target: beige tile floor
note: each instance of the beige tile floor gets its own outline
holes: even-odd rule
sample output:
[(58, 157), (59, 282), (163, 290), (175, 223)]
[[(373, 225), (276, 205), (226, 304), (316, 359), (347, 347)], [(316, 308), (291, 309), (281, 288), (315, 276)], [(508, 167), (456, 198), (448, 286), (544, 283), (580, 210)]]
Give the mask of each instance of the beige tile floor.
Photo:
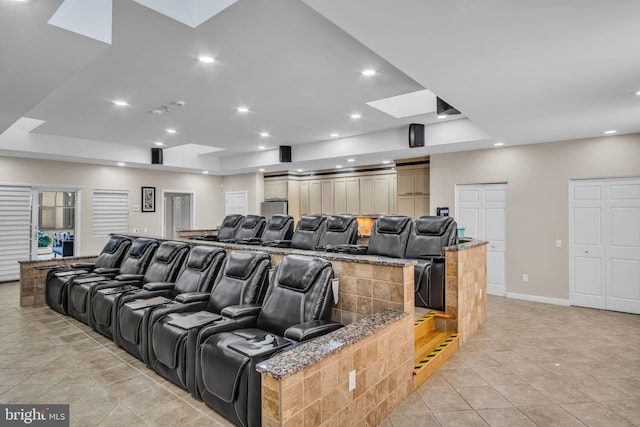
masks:
[[(464, 346), (382, 423), (385, 427), (412, 426), (627, 426), (640, 425), (640, 316), (580, 308), (564, 307), (493, 297), (488, 298), (488, 323)], [(180, 426), (229, 425), (226, 421), (187, 393), (161, 378), (123, 350), (77, 321), (58, 314), (47, 308), (19, 309), (17, 283), (0, 284), (0, 403), (71, 403), (71, 425), (130, 426), (137, 425)]]

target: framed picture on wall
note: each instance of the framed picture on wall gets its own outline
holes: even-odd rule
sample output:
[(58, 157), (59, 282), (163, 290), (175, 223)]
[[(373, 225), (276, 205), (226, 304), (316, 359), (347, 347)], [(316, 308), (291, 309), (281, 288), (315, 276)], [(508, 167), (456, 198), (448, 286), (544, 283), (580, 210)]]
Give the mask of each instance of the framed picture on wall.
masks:
[(142, 187), (142, 212), (155, 212), (155, 187)]

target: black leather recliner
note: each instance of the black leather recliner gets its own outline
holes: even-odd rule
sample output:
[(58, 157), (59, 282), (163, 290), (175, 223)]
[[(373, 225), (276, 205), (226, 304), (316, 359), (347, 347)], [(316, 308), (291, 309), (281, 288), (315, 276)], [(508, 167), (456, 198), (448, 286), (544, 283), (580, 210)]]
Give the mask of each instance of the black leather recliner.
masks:
[(332, 215), (327, 221), (327, 226), (325, 231), (320, 238), (317, 249), (320, 250), (325, 250), (340, 245), (351, 245), (356, 244), (358, 235), (358, 224), (356, 218), (351, 215)]
[(120, 274), (143, 274), (146, 270), (159, 245), (158, 241), (154, 239), (144, 238), (138, 238), (132, 243), (119, 268), (97, 268), (90, 274), (70, 280), (68, 287), (68, 309), (69, 315), (82, 322), (90, 326), (91, 316), (90, 317), (91, 307), (90, 300), (92, 293), (92, 289), (105, 281), (110, 280)]
[(373, 226), (366, 253), (368, 255), (379, 255), (396, 258), (402, 258), (404, 257), (411, 226), (411, 218), (399, 215), (387, 215), (378, 217)]
[(94, 286), (90, 297), (91, 315), (90, 327), (111, 339), (118, 345), (117, 336), (114, 337), (114, 332), (117, 321), (118, 310), (120, 299), (125, 295), (133, 291), (138, 290), (147, 283), (158, 282), (175, 282), (184, 260), (189, 250), (189, 246), (184, 242), (165, 241), (159, 247), (144, 274), (120, 274), (113, 280)]
[(226, 216), (223, 221), (216, 235), (205, 235), (193, 238), (193, 239), (197, 240), (216, 241), (224, 241), (234, 239), (237, 232), (243, 224), (245, 217), (239, 214), (232, 214)]
[(68, 315), (68, 285), (71, 278), (78, 275), (89, 273), (98, 268), (111, 268), (118, 267), (127, 251), (131, 245), (131, 239), (124, 236), (115, 235), (110, 237), (97, 259), (94, 263), (77, 263), (71, 264), (70, 268), (59, 270), (50, 270), (47, 274), (45, 289), (46, 301), (49, 307), (63, 314)]
[[(216, 329), (221, 332), (250, 326), (254, 323), (267, 286), (270, 264), (270, 256), (263, 252), (233, 251), (224, 261), (210, 294), (179, 295), (176, 299), (178, 303), (161, 308), (153, 312), (149, 324), (149, 367), (165, 378), (195, 394), (195, 353), (198, 334), (203, 327), (215, 323)], [(229, 317), (224, 318), (219, 314), (226, 308), (230, 309)]]
[(234, 238), (225, 240), (220, 239), (221, 242), (235, 243), (244, 239), (251, 239), (256, 238), (262, 235), (266, 224), (266, 220), (263, 216), (255, 215), (247, 215), (245, 218), (243, 223), (236, 233)]
[(146, 283), (141, 290), (132, 292), (121, 297), (118, 307), (117, 323), (115, 325), (114, 341), (134, 356), (148, 363), (148, 328), (150, 316), (153, 311), (171, 302), (179, 296), (185, 298), (195, 293), (210, 293), (212, 286), (226, 255), (224, 249), (211, 246), (196, 246), (190, 251), (175, 283), (169, 282), (154, 282)]
[(300, 219), (290, 240), (280, 240), (266, 241), (262, 244), (266, 246), (285, 247), (290, 247), (295, 249), (314, 250), (318, 245), (319, 239), (326, 229), (326, 217), (319, 215), (305, 215)]
[(411, 259), (416, 259), (417, 263), (414, 267), (415, 305), (442, 311), (445, 311), (445, 266), (444, 247), (457, 244), (457, 224), (451, 217), (423, 216), (415, 220), (412, 225), (404, 258)]
[(245, 238), (237, 240), (238, 244), (259, 245), (264, 242), (268, 242), (282, 240), (287, 240), (291, 239), (293, 232), (293, 217), (283, 214), (274, 214), (268, 221), (262, 234), (260, 237), (249, 238)]
[(248, 327), (228, 332), (218, 332), (215, 325), (201, 330), (196, 355), (196, 382), (198, 395), (211, 407), (236, 424), (251, 427), (261, 425), (261, 377), (255, 365), (277, 353), (297, 344), (338, 329), (343, 326), (330, 320), (333, 302), (331, 290), (333, 272), (330, 262), (321, 259), (297, 255), (287, 255), (277, 267), (259, 315), (254, 324)]

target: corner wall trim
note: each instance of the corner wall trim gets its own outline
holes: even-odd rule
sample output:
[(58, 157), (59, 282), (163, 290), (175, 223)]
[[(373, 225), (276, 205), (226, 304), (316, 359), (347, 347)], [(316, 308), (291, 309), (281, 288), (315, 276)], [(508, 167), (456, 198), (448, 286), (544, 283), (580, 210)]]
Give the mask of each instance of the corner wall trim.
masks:
[(554, 298), (525, 294), (507, 292), (505, 297), (509, 298), (522, 300), (536, 302), (545, 303), (564, 306), (570, 306), (570, 301), (567, 299), (562, 299)]

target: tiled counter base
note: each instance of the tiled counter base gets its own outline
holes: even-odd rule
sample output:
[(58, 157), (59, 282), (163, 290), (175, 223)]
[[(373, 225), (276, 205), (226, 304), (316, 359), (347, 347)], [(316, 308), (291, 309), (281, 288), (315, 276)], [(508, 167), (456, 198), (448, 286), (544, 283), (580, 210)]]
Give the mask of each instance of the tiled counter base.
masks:
[(46, 267), (57, 266), (68, 266), (71, 264), (79, 262), (95, 262), (98, 256), (89, 256), (85, 257), (70, 257), (39, 261), (20, 261), (20, 307), (36, 307), (46, 305), (45, 288), (45, 283), (48, 270)]
[[(384, 310), (327, 335), (301, 345), (294, 349), (276, 356), (258, 365), (258, 371), (262, 373), (262, 421), (264, 426), (377, 425), (413, 391), (413, 318), (406, 313), (390, 310)], [(353, 369), (356, 373), (356, 388), (349, 392), (349, 373)]]

